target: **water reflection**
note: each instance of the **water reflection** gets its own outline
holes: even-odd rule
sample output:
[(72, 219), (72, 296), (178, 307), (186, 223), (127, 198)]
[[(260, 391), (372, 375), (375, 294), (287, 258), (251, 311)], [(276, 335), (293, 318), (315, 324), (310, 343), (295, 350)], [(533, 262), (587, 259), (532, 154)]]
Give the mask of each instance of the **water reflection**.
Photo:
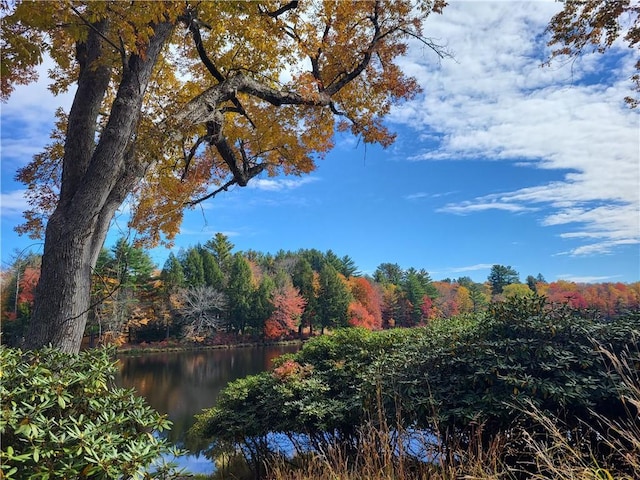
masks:
[(169, 441), (179, 446), (184, 446), (185, 434), (194, 422), (194, 416), (202, 410), (213, 406), (219, 393), (230, 381), (266, 370), (271, 367), (273, 359), (282, 354), (294, 352), (300, 348), (296, 345), (254, 347), (178, 352), (150, 353), (138, 356), (119, 356), (120, 371), (115, 382), (121, 387), (133, 388), (148, 401), (151, 406), (161, 413), (166, 414), (173, 423), (172, 429), (168, 434)]

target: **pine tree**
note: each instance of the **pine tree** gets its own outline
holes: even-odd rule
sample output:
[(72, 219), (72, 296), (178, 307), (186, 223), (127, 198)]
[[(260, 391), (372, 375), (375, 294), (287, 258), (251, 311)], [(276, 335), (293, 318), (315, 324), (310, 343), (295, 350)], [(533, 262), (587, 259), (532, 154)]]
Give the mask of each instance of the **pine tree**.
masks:
[(211, 251), (220, 269), (225, 275), (229, 275), (229, 270), (231, 266), (233, 254), (232, 253), (235, 245), (229, 241), (228, 237), (222, 233), (218, 232), (214, 237), (205, 243), (205, 247)]
[(320, 273), (319, 281), (320, 285), (320, 290), (318, 298), (318, 310), (322, 332), (326, 327), (333, 328), (348, 326), (348, 307), (352, 299), (352, 297), (346, 284), (340, 277), (336, 269), (330, 264), (325, 264)]
[(297, 288), (305, 301), (306, 306), (302, 315), (301, 328), (308, 327), (311, 333), (316, 322), (317, 318), (318, 302), (317, 293), (314, 284), (314, 272), (309, 262), (304, 258), (300, 258), (293, 271), (292, 276), (292, 280), (293, 286)]
[(225, 285), (225, 277), (214, 256), (209, 250), (202, 248), (200, 252), (202, 259), (204, 277), (205, 285), (209, 286), (217, 290), (223, 290)]
[(232, 329), (240, 333), (243, 333), (251, 317), (252, 299), (253, 289), (251, 274), (251, 269), (247, 261), (240, 252), (233, 255), (231, 262), (228, 285), (226, 291), (229, 302), (229, 324)]
[(205, 285), (205, 278), (203, 260), (198, 248), (194, 247), (188, 248), (188, 250), (182, 262), (183, 271), (184, 271), (186, 285), (190, 287), (199, 287)]
[(167, 292), (175, 291), (180, 288), (184, 287), (185, 283), (185, 275), (182, 266), (173, 253), (170, 253), (169, 256), (165, 262), (161, 274), (161, 278), (164, 283), (164, 287)]

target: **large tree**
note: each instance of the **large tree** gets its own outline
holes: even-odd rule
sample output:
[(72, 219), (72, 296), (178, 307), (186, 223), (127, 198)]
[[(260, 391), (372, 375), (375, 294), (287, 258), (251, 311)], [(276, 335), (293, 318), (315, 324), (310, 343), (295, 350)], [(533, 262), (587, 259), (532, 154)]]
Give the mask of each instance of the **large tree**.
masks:
[(505, 286), (515, 283), (519, 283), (519, 275), (517, 271), (510, 266), (506, 266), (497, 264), (492, 266), (490, 273), (487, 280), (491, 287), (492, 294), (497, 295), (502, 293)]
[(321, 327), (321, 332), (324, 333), (325, 328), (338, 328), (347, 326), (348, 314), (348, 307), (352, 299), (352, 296), (348, 288), (346, 281), (330, 263), (326, 263), (320, 272), (319, 277), (318, 314)]
[(37, 231), (46, 225), (42, 272), (26, 347), (36, 348), (50, 343), (64, 351), (78, 351), (89, 308), (91, 274), (115, 211), (129, 196), (134, 204), (132, 225), (153, 245), (178, 233), (183, 211), (235, 185), (242, 186), (258, 174), (304, 174), (314, 169), (314, 159), (331, 148), (334, 129), (349, 130), (366, 142), (390, 145), (394, 136), (381, 124), (392, 103), (414, 96), (420, 87), (393, 62), (405, 52), (407, 39), (420, 39), (435, 51), (439, 48), (423, 36), (422, 21), (432, 11), (441, 12), (445, 0), (426, 0), (205, 2), (188, 0), (143, 2), (53, 0), (39, 3), (2, 0), (2, 94), (6, 99), (15, 85), (35, 79), (35, 68), (48, 55), (54, 62), (52, 91), (60, 92), (74, 85), (77, 91), (69, 113), (60, 115), (54, 143), (18, 174), (32, 193), (33, 209), (27, 213), (27, 228)]

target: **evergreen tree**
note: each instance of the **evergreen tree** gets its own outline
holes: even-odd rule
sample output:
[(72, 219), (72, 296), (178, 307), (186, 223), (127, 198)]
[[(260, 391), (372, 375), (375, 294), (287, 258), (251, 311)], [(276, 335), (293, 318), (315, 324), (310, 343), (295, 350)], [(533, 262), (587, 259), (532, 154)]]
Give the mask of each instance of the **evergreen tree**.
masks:
[(403, 316), (409, 323), (402, 326), (413, 326), (419, 324), (422, 320), (422, 307), (423, 299), (426, 294), (426, 289), (424, 284), (418, 273), (415, 269), (411, 268), (405, 273), (401, 286), (404, 296), (409, 303), (405, 305), (410, 308), (410, 313)]
[(213, 254), (208, 250), (203, 248), (199, 252), (202, 258), (204, 278), (205, 285), (209, 286), (217, 290), (223, 291), (225, 284), (225, 280), (224, 275), (217, 262)]
[(473, 311), (477, 312), (483, 309), (487, 305), (489, 301), (488, 294), (488, 288), (486, 285), (478, 283), (473, 283), (468, 286), (470, 297), (473, 304)]
[(339, 276), (338, 272), (331, 264), (327, 263), (322, 269), (319, 277), (320, 289), (318, 299), (318, 310), (322, 332), (327, 327), (334, 328), (347, 326), (348, 322), (348, 307), (352, 299), (352, 297), (347, 286)]
[(232, 329), (238, 332), (242, 333), (245, 329), (251, 316), (252, 300), (253, 289), (251, 269), (249, 264), (242, 254), (237, 253), (232, 256), (230, 267), (229, 278), (226, 293), (229, 300), (229, 324)]
[(406, 312), (401, 316), (404, 320), (403, 326), (414, 326), (426, 320), (424, 313), (423, 305), (425, 302), (425, 298), (434, 299), (438, 296), (437, 290), (433, 285), (430, 277), (427, 271), (423, 269), (419, 271), (412, 267), (407, 270), (404, 274), (400, 285), (402, 293), (407, 302), (403, 304), (405, 308), (410, 308), (410, 312)]
[(376, 269), (374, 273), (374, 279), (377, 283), (386, 284), (400, 285), (401, 282), (404, 275), (404, 272), (400, 266), (396, 263), (395, 264), (389, 263), (381, 263)]
[(155, 266), (148, 253), (141, 248), (135, 247), (128, 243), (124, 237), (121, 237), (111, 249), (113, 256), (113, 266), (116, 276), (122, 287), (127, 287), (136, 288), (146, 283), (150, 278)]
[(205, 243), (205, 247), (211, 251), (219, 267), (224, 274), (228, 275), (231, 265), (233, 256), (232, 251), (234, 249), (235, 245), (229, 241), (228, 237), (222, 233), (218, 232), (214, 237)]
[(272, 301), (274, 291), (276, 287), (275, 281), (265, 274), (258, 288), (254, 290), (251, 296), (251, 306), (247, 322), (248, 326), (256, 332), (262, 332), (266, 322), (272, 314), (274, 307)]
[(519, 283), (519, 274), (511, 266), (493, 265), (487, 280), (491, 286), (492, 294), (496, 295), (502, 293), (505, 286), (514, 283)]
[(301, 250), (300, 253), (301, 256), (308, 261), (314, 271), (319, 273), (325, 263), (325, 255), (317, 249), (309, 249), (305, 250)]
[(469, 289), (470, 289), (473, 284), (474, 284), (473, 280), (470, 277), (466, 276), (462, 276), (464, 277), (460, 277), (455, 281), (461, 286), (463, 286)]
[(339, 259), (341, 265), (339, 271), (341, 273), (347, 278), (360, 275), (353, 259), (347, 255), (346, 255)]
[(324, 255), (324, 263), (327, 264), (331, 265), (338, 273), (342, 273), (342, 263), (340, 259), (332, 250), (328, 250)]
[(186, 285), (190, 287), (199, 287), (205, 285), (205, 278), (203, 260), (198, 248), (192, 247), (188, 249), (188, 250), (182, 262), (183, 271), (184, 271)]
[(312, 331), (316, 321), (318, 302), (314, 285), (314, 272), (309, 262), (304, 258), (300, 258), (292, 273), (291, 279), (294, 287), (298, 289), (306, 304), (305, 308), (302, 314), (301, 323), (301, 328), (308, 327)]
[(174, 291), (185, 286), (185, 275), (182, 266), (174, 254), (170, 252), (169, 256), (165, 262), (161, 274), (161, 278), (164, 283), (164, 287), (167, 292)]

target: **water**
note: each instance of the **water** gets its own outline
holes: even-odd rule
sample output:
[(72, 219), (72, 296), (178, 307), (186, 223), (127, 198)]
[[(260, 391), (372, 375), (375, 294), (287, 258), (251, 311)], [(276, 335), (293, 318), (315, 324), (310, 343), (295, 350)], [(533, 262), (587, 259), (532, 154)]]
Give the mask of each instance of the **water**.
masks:
[[(245, 347), (194, 351), (151, 353), (135, 356), (119, 356), (120, 372), (116, 379), (118, 385), (127, 388), (133, 388), (146, 399), (149, 404), (160, 413), (167, 414), (173, 425), (167, 436), (170, 442), (180, 447), (185, 445), (186, 432), (194, 424), (194, 415), (213, 406), (219, 393), (230, 381), (267, 370), (271, 368), (273, 359), (285, 353), (297, 352), (299, 345)], [(212, 473), (214, 469), (213, 463), (202, 455), (194, 454), (178, 459), (179, 464), (193, 473)]]

